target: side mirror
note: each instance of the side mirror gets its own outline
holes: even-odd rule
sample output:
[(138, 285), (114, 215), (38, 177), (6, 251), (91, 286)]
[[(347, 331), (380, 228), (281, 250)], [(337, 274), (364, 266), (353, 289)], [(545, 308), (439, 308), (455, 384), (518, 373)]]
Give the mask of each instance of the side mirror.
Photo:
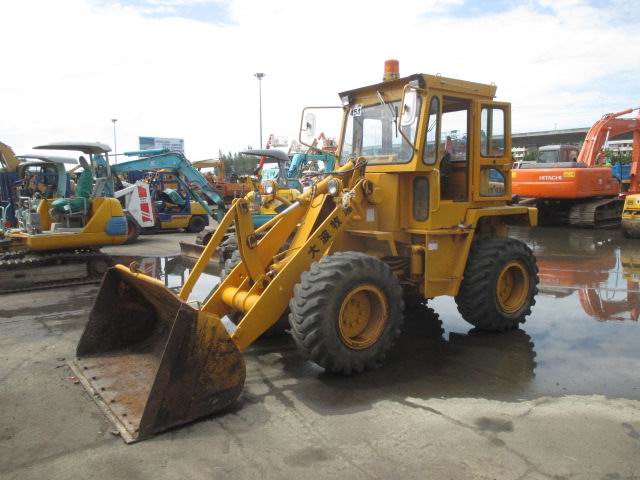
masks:
[(417, 118), (417, 107), (418, 103), (417, 98), (417, 92), (414, 90), (410, 90), (403, 95), (403, 101), (401, 107), (401, 115), (400, 126), (405, 127), (413, 125)]
[(301, 130), (307, 138), (313, 138), (315, 135), (316, 122), (316, 118), (314, 113), (307, 113), (304, 117), (303, 124)]

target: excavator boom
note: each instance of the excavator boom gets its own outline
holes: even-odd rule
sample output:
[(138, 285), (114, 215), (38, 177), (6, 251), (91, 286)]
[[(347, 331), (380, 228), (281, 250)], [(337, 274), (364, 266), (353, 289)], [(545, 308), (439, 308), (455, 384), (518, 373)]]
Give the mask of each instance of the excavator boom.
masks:
[[(225, 210), (224, 200), (209, 184), (200, 172), (181, 154), (174, 152), (164, 152), (159, 154), (141, 158), (134, 160), (120, 163), (111, 167), (113, 172), (122, 173), (144, 170), (152, 170), (168, 169), (176, 171), (184, 177), (187, 182), (196, 185), (206, 198), (218, 207), (218, 212), (215, 216), (205, 201), (204, 203), (196, 192), (189, 192), (197, 194), (194, 197), (210, 215), (218, 219)], [(130, 152), (134, 154), (144, 153), (142, 152)]]

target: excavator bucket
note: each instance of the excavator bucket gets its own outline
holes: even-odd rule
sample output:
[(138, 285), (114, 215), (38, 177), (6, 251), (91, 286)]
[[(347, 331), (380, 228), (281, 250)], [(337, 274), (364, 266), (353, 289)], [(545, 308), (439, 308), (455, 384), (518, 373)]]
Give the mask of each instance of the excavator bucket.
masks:
[(197, 310), (182, 300), (156, 279), (134, 272), (120, 264), (109, 270), (104, 278), (88, 322), (77, 347), (77, 358), (69, 364), (77, 377), (116, 428), (127, 443), (136, 442), (167, 429), (225, 409), (237, 399), (243, 387), (245, 378), (245, 364), (241, 355), (218, 316)]

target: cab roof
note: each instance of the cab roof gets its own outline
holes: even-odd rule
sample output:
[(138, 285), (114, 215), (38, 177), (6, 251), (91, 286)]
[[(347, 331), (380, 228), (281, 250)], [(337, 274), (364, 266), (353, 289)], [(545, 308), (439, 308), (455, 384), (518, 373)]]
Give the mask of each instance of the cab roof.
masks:
[(45, 162), (49, 162), (59, 164), (77, 164), (78, 162), (77, 158), (49, 155), (41, 154), (43, 155), (29, 154), (26, 155), (20, 155), (16, 158), (21, 162), (27, 162), (33, 160)]
[(401, 88), (408, 83), (415, 80), (420, 88), (436, 88), (449, 91), (455, 93), (476, 95), (493, 99), (496, 95), (497, 86), (494, 84), (485, 84), (446, 77), (440, 75), (420, 74), (414, 74), (399, 79), (388, 81), (349, 90), (339, 93), (339, 97), (350, 96), (392, 88)]
[(111, 147), (106, 144), (98, 142), (85, 142), (69, 141), (67, 142), (56, 142), (44, 144), (33, 147), (35, 149), (58, 150), (63, 150), (80, 151), (86, 154), (103, 154), (111, 151)]

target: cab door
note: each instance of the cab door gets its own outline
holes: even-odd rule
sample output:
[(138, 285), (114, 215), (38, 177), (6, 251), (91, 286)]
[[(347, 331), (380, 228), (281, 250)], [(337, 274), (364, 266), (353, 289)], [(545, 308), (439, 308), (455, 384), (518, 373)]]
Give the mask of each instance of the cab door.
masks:
[(474, 132), (476, 140), (473, 147), (472, 188), (472, 198), (474, 202), (487, 202), (511, 200), (511, 188), (510, 173), (512, 164), (511, 119), (509, 103), (488, 101), (474, 101)]

